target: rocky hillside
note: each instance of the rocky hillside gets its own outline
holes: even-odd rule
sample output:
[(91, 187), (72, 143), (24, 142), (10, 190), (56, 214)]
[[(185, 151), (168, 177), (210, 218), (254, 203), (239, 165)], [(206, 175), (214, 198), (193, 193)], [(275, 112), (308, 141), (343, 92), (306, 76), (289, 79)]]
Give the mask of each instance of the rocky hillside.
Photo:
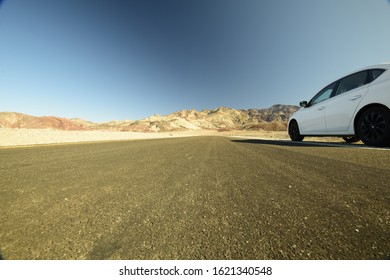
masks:
[(69, 119), (50, 116), (37, 117), (29, 115), (19, 113), (9, 112), (0, 112), (0, 127), (13, 128), (50, 128), (62, 130), (88, 130), (92, 123), (78, 119)]
[(296, 111), (299, 107), (288, 105), (275, 105), (266, 109), (260, 109), (238, 110), (224, 107), (220, 107), (213, 110), (204, 110), (200, 111), (192, 110), (184, 110), (172, 113), (164, 116), (154, 115), (142, 120), (133, 121), (129, 120), (119, 121), (113, 121), (101, 123), (94, 123), (79, 119), (69, 119), (54, 117), (35, 117), (23, 114), (6, 112), (0, 113), (0, 127), (21, 128), (51, 128), (65, 130), (98, 130), (121, 131), (155, 132), (168, 131), (206, 129), (223, 130), (285, 130), (288, 119), (292, 113)]

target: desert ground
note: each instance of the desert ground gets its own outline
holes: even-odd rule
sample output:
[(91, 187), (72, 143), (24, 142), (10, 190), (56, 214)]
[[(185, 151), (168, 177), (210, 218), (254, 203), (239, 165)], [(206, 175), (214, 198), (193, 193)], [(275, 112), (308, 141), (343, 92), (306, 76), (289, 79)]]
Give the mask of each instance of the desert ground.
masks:
[(268, 138), (277, 139), (287, 139), (289, 135), (284, 131), (227, 131), (205, 130), (200, 129), (198, 130), (176, 131), (168, 132), (122, 132), (94, 130), (90, 131), (70, 131), (50, 129), (0, 128), (0, 147), (25, 146), (31, 145), (54, 144), (63, 143), (86, 142), (106, 141), (125, 140), (148, 139), (154, 139), (180, 137), (203, 136), (209, 135), (210, 136), (234, 136), (234, 135), (258, 137), (268, 139)]
[(0, 225), (0, 258), (9, 259), (388, 259), (390, 251), (390, 150), (367, 149), (360, 145), (332, 145), (308, 142), (294, 143), (290, 141), (252, 139), (223, 136), (173, 137), (169, 138), (47, 145), (0, 148)]
[[(204, 129), (195, 130), (164, 132), (132, 132), (94, 131), (69, 131), (50, 129), (0, 128), (0, 147), (26, 146), (33, 145), (55, 144), (64, 143), (87, 142), (106, 141), (125, 140), (148, 139), (173, 138), (180, 137), (205, 136), (238, 136), (262, 139), (289, 140), (289, 137), (286, 131), (255, 131), (233, 130), (224, 131), (210, 130), (202, 130)], [(343, 143), (344, 141), (340, 138), (315, 138), (311, 137), (306, 139), (306, 141), (323, 142), (336, 142)]]

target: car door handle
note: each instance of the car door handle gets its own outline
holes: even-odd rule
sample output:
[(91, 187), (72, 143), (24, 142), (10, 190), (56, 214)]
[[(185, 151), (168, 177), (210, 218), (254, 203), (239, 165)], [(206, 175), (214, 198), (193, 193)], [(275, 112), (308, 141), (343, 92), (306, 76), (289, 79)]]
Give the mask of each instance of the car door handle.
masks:
[(318, 110), (322, 110), (325, 109), (325, 106), (320, 106), (322, 107), (318, 107)]
[(357, 95), (355, 96), (351, 98), (350, 97), (350, 101), (352, 101), (360, 98), (361, 96), (362, 95)]

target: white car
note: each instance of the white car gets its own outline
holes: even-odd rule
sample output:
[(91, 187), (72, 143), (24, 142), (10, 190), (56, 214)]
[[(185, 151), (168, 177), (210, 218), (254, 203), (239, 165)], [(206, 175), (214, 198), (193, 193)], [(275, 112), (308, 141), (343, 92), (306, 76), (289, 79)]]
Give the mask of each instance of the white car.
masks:
[(367, 145), (381, 147), (386, 146), (390, 146), (390, 63), (386, 63), (364, 68), (341, 78), (327, 86), (314, 96), (309, 102), (305, 101), (300, 102), (301, 108), (290, 117), (288, 124), (288, 132), (292, 141), (302, 141), (305, 136), (342, 136), (346, 142), (355, 142), (360, 140)]

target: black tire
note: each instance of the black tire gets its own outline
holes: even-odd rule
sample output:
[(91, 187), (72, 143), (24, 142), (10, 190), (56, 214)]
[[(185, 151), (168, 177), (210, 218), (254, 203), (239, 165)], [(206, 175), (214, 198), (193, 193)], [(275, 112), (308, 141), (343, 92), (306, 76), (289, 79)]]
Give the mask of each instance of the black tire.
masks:
[(356, 131), (358, 136), (362, 141), (365, 144), (369, 146), (382, 147), (390, 145), (390, 112), (388, 109), (381, 107), (373, 107), (368, 109), (362, 113), (357, 121), (356, 126)]
[(355, 136), (348, 136), (344, 137), (341, 138), (343, 138), (345, 142), (350, 143), (352, 143), (360, 141), (361, 140), (357, 137)]
[(288, 132), (290, 137), (292, 141), (302, 141), (304, 138), (305, 137), (301, 135), (300, 132), (298, 124), (295, 120), (292, 120), (289, 125)]

